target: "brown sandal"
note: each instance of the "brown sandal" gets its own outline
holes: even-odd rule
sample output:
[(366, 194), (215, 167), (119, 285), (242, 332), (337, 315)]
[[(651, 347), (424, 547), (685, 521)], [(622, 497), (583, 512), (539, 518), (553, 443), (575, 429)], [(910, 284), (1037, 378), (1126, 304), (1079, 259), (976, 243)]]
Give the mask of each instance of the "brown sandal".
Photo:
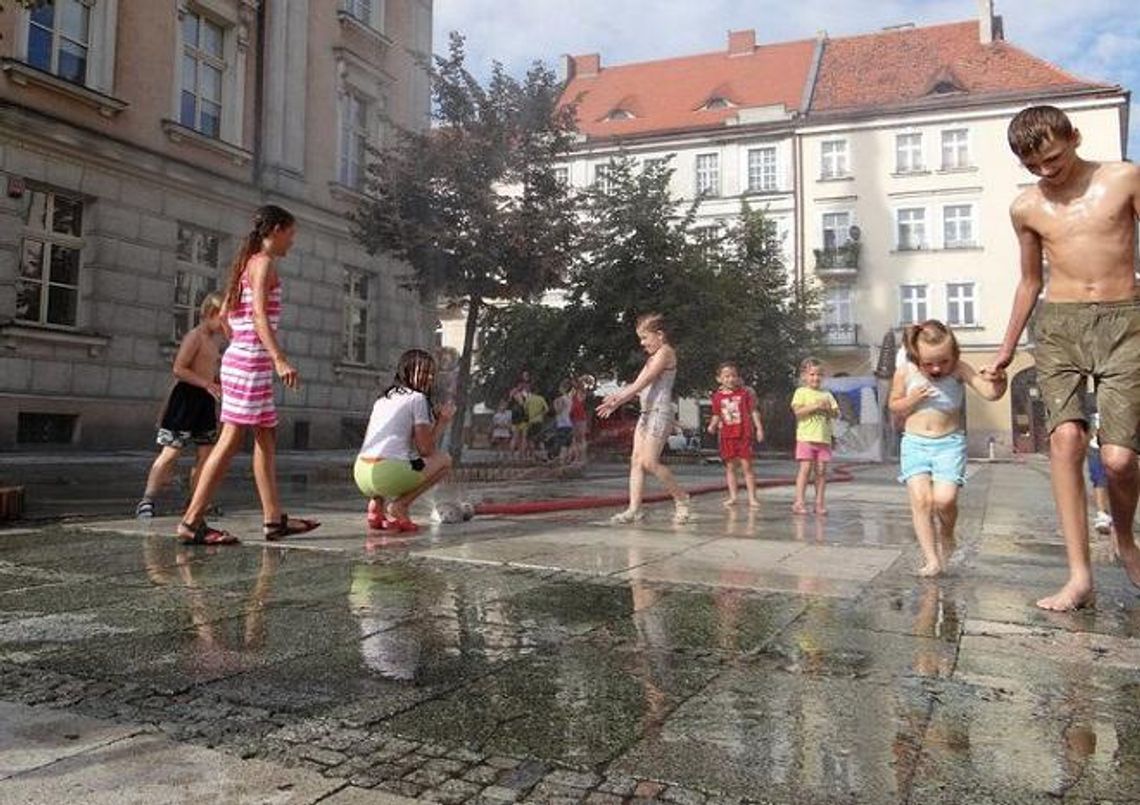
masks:
[(184, 521), (180, 523), (179, 528), (191, 533), (191, 537), (187, 538), (180, 531), (179, 536), (181, 543), (188, 545), (222, 545), (237, 544), (241, 541), (235, 536), (226, 531), (213, 528), (207, 525), (204, 519), (197, 524), (193, 525)]
[(278, 541), (287, 537), (306, 533), (316, 529), (321, 524), (317, 521), (301, 518), (291, 518), (283, 512), (278, 522), (263, 523), (264, 536), (267, 541)]

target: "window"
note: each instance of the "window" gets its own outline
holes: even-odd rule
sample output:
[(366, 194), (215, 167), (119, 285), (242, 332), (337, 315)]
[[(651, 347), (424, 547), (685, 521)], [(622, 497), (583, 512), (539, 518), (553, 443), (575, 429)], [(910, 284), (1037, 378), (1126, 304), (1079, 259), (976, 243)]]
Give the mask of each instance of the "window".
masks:
[(974, 283), (948, 283), (946, 287), (947, 315), (947, 324), (954, 326), (977, 326), (977, 320), (976, 313), (977, 309)]
[(971, 247), (975, 245), (973, 218), (973, 205), (949, 205), (944, 208), (944, 249)]
[(900, 290), (900, 323), (904, 325), (920, 323), (928, 318), (927, 307), (927, 285), (901, 285)]
[(857, 343), (857, 327), (854, 321), (853, 289), (848, 286), (833, 286), (827, 288), (824, 298), (822, 324), (826, 341), (831, 345), (852, 345)]
[(606, 119), (610, 121), (617, 121), (630, 120), (635, 118), (635, 115), (629, 110), (621, 108), (617, 108), (609, 112)]
[(716, 224), (708, 224), (694, 227), (693, 232), (694, 239), (702, 256), (706, 259), (713, 257), (717, 252), (720, 246), (721, 232), (720, 226)]
[(951, 129), (942, 132), (942, 170), (949, 170), (960, 169), (970, 167), (970, 159), (967, 129)]
[(897, 211), (897, 248), (901, 251), (927, 249), (926, 230), (926, 208), (905, 208)]
[(850, 238), (850, 212), (838, 212), (822, 214), (822, 223), (823, 248), (828, 251), (834, 251), (847, 242)]
[(826, 179), (844, 177), (848, 175), (848, 156), (846, 140), (829, 140), (821, 142), (821, 178)]
[(777, 187), (777, 165), (776, 150), (773, 146), (764, 148), (750, 149), (748, 153), (748, 190), (754, 192), (776, 191)]
[(200, 306), (205, 296), (217, 289), (220, 252), (219, 246), (220, 238), (218, 234), (185, 224), (179, 224), (176, 252), (178, 263), (175, 275), (172, 336), (175, 343), (180, 342), (187, 332), (198, 324)]
[(91, 0), (55, 0), (35, 7), (30, 12), (27, 49), (27, 62), (32, 66), (78, 84), (87, 84), (89, 54), (91, 45), (92, 13)]
[(898, 134), (896, 140), (896, 173), (921, 172), (924, 168), (922, 150), (922, 135), (918, 133)]
[(344, 274), (344, 322), (342, 356), (345, 363), (366, 364), (368, 351), (369, 292), (370, 277), (362, 271), (346, 268)]
[(48, 191), (30, 190), (25, 197), (28, 206), (25, 218), (26, 227), (20, 254), (20, 265), (16, 285), (16, 319), (36, 323), (75, 327), (77, 323), (83, 207), (81, 202)]
[(718, 154), (702, 154), (696, 156), (696, 195), (716, 196), (720, 195), (719, 158)]
[(223, 50), (225, 30), (219, 25), (194, 11), (186, 11), (181, 19), (183, 46), (179, 123), (212, 138), (220, 138), (222, 126), (222, 87), (226, 66)]
[(599, 164), (595, 166), (594, 179), (597, 189), (603, 193), (608, 193), (612, 192), (613, 184), (611, 177), (611, 166), (607, 164)]
[(566, 166), (555, 166), (552, 170), (554, 180), (559, 184), (563, 186), (569, 186), (569, 168)]
[(667, 163), (667, 159), (664, 157), (650, 157), (643, 160), (643, 172), (648, 172), (660, 170), (665, 170)]
[(19, 412), (17, 423), (17, 444), (73, 444), (78, 422), (78, 416), (71, 414), (58, 414), (31, 412)]
[(341, 184), (358, 190), (363, 187), (365, 175), (364, 165), (368, 140), (368, 103), (360, 96), (350, 90), (343, 96), (341, 108), (341, 125), (340, 140), (341, 148), (338, 177)]
[(385, 4), (384, 0), (342, 0), (341, 5), (342, 10), (359, 22), (380, 31), (384, 31), (384, 22)]

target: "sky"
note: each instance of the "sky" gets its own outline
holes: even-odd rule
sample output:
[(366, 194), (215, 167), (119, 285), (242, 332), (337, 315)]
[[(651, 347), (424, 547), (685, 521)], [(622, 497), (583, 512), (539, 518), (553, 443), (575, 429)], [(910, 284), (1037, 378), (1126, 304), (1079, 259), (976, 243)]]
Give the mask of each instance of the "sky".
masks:
[[(602, 66), (720, 50), (725, 47), (727, 30), (755, 28), (759, 43), (811, 38), (823, 28), (831, 37), (871, 32), (886, 26), (907, 23), (924, 25), (978, 18), (977, 0), (828, 0), (544, 0), (434, 0), (434, 39), (437, 52), (446, 51), (449, 32), (458, 31), (466, 37), (470, 69), (485, 76), (493, 60), (501, 62), (511, 74), (521, 77), (529, 64), (538, 59), (557, 69), (562, 54), (601, 53)], [(1140, 17), (1134, 0), (995, 0), (995, 12), (1003, 17), (1006, 40), (1081, 77), (1119, 85), (1132, 92), (1128, 157), (1140, 161)]]

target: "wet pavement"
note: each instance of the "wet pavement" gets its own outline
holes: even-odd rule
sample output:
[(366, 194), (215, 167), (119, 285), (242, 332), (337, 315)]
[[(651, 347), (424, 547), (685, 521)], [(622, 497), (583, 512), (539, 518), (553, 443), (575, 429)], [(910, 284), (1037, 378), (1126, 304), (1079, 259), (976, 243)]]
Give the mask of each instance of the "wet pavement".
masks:
[[(186, 548), (171, 539), (174, 520), (91, 519), (0, 531), (0, 712), (10, 721), (77, 719), (83, 726), (56, 729), (80, 737), (39, 754), (19, 730), (0, 727), (0, 800), (48, 802), (65, 790), (104, 802), (109, 778), (142, 801), (393, 802), (382, 795), (439, 802), (920, 803), (1140, 802), (1140, 600), (1098, 542), (1098, 607), (1076, 614), (1041, 613), (1032, 602), (1064, 581), (1065, 567), (1043, 463), (971, 465), (960, 523), (962, 550), (949, 577), (921, 581), (905, 497), (888, 466), (855, 467), (855, 481), (830, 487), (827, 518), (790, 516), (790, 488), (764, 489), (761, 510), (724, 510), (717, 494), (700, 497), (692, 522), (675, 527), (669, 506), (654, 506), (644, 525), (609, 526), (604, 509), (521, 517), (482, 517), (400, 539), (366, 534), (361, 502), (337, 482), (294, 492), (293, 502), (325, 521), (319, 531), (271, 548), (258, 540), (258, 513), (236, 510), (219, 522), (249, 540), (236, 548)], [(517, 484), (449, 491), (451, 495), (543, 496), (550, 484)], [(620, 490), (621, 474), (612, 470), (557, 490)], [(164, 789), (135, 755), (175, 758)], [(219, 779), (242, 788), (194, 788), (201, 769), (226, 769)], [(684, 468), (686, 484), (716, 480), (715, 468)]]

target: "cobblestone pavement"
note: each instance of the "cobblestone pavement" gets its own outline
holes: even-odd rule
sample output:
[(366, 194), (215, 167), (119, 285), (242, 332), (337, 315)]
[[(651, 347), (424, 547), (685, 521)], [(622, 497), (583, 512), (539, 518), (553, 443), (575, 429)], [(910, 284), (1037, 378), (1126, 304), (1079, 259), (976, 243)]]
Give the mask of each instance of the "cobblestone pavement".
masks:
[[(338, 802), (366, 802), (374, 791), (444, 803), (1017, 802), (1140, 802), (1140, 602), (1098, 543), (1098, 608), (1066, 616), (1036, 611), (1031, 601), (1062, 583), (1065, 567), (1043, 464), (974, 465), (963, 500), (959, 562), (944, 580), (919, 580), (906, 500), (889, 467), (857, 467), (855, 482), (831, 487), (828, 518), (789, 516), (789, 489), (765, 489), (762, 509), (725, 511), (715, 495), (701, 498), (692, 522), (674, 527), (663, 505), (642, 526), (609, 527), (604, 510), (519, 518), (482, 518), (399, 541), (366, 536), (360, 503), (326, 496), (304, 501), (326, 521), (319, 531), (281, 547), (184, 548), (169, 537), (171, 522), (99, 521), (0, 531), (0, 700), (154, 729), (172, 741), (336, 780)], [(253, 532), (257, 514), (226, 516), (225, 526)]]

